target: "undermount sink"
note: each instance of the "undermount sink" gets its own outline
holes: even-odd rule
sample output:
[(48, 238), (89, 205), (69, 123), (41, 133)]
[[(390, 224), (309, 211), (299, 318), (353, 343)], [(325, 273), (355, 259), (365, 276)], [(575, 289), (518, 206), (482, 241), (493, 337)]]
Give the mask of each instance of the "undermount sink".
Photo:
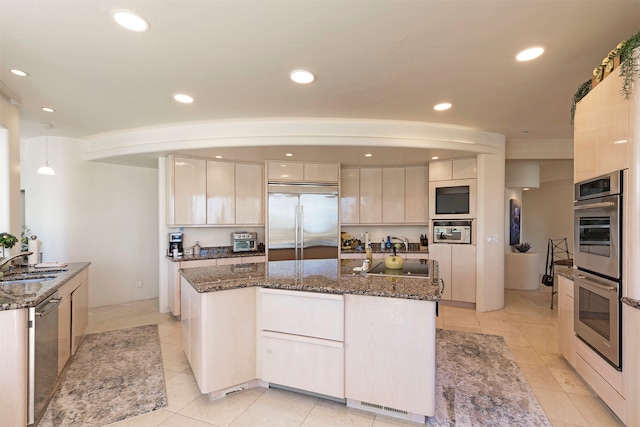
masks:
[(402, 276), (407, 278), (411, 277), (418, 278), (424, 278), (428, 277), (429, 270), (428, 269), (428, 264), (407, 262), (403, 263), (401, 268), (397, 269), (390, 269), (385, 266), (385, 262), (380, 262), (368, 271), (366, 274), (388, 276)]
[(37, 276), (30, 275), (28, 276), (11, 277), (5, 278), (0, 278), (0, 284), (4, 285), (17, 284), (26, 284), (31, 283), (42, 282), (50, 280), (55, 278), (57, 276), (45, 276), (41, 275)]

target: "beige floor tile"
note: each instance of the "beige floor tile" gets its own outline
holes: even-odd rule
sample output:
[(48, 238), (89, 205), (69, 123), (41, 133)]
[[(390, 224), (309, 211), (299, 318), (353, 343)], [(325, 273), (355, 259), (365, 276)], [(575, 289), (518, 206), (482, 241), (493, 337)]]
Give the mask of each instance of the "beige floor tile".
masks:
[(558, 421), (575, 425), (588, 427), (589, 425), (584, 417), (566, 393), (558, 391), (554, 391), (546, 389), (541, 389), (536, 387), (532, 387), (534, 392), (547, 416), (551, 420)]
[(496, 331), (510, 333), (520, 333), (520, 329), (513, 322), (505, 320), (480, 320), (480, 326), (483, 331)]
[(543, 362), (545, 366), (549, 368), (566, 369), (572, 369), (571, 366), (564, 357), (560, 354), (543, 353), (539, 355)]
[(182, 373), (180, 373), (165, 381), (168, 405), (166, 409), (174, 413), (179, 411), (189, 404), (200, 397), (201, 395), (194, 378), (192, 376)]
[(547, 325), (543, 325), (527, 323), (516, 321), (515, 323), (523, 334), (526, 336), (533, 336), (531, 337), (541, 336), (546, 338), (555, 342), (556, 340), (556, 335), (557, 331), (555, 327), (549, 324)]
[(544, 366), (542, 359), (538, 355), (533, 348), (529, 347), (515, 347), (510, 349), (514, 358), (519, 365), (524, 364), (533, 365)]
[(553, 335), (553, 337), (549, 337), (541, 335), (525, 335), (527, 339), (533, 348), (540, 354), (561, 354), (557, 346), (557, 341)]
[(114, 427), (156, 427), (160, 425), (169, 418), (174, 415), (172, 412), (163, 409), (159, 409), (154, 411), (134, 417), (129, 418), (125, 420), (110, 424), (107, 426)]
[(550, 368), (549, 370), (561, 386), (565, 392), (580, 395), (593, 396), (593, 391), (578, 375), (574, 369), (566, 369)]
[(222, 427), (231, 425), (235, 421), (262, 395), (265, 389), (261, 388), (252, 388), (228, 396), (223, 398), (212, 401), (205, 395), (201, 395), (179, 411), (180, 414), (185, 416)]
[(564, 391), (563, 389), (551, 372), (545, 366), (524, 364), (518, 364), (521, 370), (525, 376), (528, 382), (531, 387), (537, 387), (542, 389), (546, 389), (558, 391)]
[(590, 426), (597, 427), (614, 427), (625, 426), (610, 409), (599, 398), (591, 396), (580, 395), (568, 393), (569, 396), (578, 409), (589, 422)]
[(414, 422), (382, 415), (376, 415), (374, 420), (373, 427), (415, 427), (421, 425)]
[(306, 427), (317, 426), (325, 427), (328, 426), (337, 427), (348, 426), (369, 427), (373, 426), (375, 415), (367, 412), (347, 407), (343, 404), (331, 401), (320, 399), (305, 420), (302, 426)]
[(300, 426), (317, 402), (318, 398), (288, 391), (271, 388), (265, 391), (238, 419), (231, 424), (232, 427), (277, 426), (289, 427), (295, 427)]
[(158, 426), (161, 427), (210, 427), (214, 425), (209, 423), (194, 419), (178, 414), (174, 414), (167, 420)]
[(525, 347), (531, 347), (529, 341), (519, 332), (504, 332), (489, 330), (484, 330), (483, 328), (483, 333), (498, 335), (502, 336), (507, 344), (510, 348)]

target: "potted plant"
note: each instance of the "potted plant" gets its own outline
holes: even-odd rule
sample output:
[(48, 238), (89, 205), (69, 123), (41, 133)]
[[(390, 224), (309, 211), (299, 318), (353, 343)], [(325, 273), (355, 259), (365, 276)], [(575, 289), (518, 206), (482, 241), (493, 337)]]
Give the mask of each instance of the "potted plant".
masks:
[(0, 233), (0, 245), (2, 248), (2, 258), (6, 257), (5, 256), (5, 248), (9, 249), (13, 247), (18, 241), (18, 239), (14, 236), (7, 232), (4, 232)]

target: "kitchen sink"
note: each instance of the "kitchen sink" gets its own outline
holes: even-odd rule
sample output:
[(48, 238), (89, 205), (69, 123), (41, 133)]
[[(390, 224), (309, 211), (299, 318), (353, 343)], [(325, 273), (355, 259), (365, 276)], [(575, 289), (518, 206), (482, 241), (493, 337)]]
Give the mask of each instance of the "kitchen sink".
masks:
[(56, 276), (44, 275), (31, 275), (25, 276), (19, 275), (21, 276), (12, 276), (8, 277), (0, 278), (0, 284), (4, 285), (17, 284), (26, 284), (31, 283), (42, 282), (50, 280), (56, 278)]
[(401, 269), (387, 269), (384, 262), (380, 262), (368, 271), (367, 274), (371, 275), (392, 276), (396, 276), (420, 278), (424, 278), (429, 277), (428, 264), (422, 263), (405, 262)]

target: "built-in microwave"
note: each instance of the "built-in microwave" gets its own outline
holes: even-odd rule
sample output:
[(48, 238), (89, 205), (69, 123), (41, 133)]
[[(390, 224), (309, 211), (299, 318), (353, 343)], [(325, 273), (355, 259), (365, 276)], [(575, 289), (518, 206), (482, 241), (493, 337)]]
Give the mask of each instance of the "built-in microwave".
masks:
[(471, 234), (472, 220), (464, 220), (438, 221), (432, 221), (433, 237), (433, 243), (465, 244), (471, 244)]

